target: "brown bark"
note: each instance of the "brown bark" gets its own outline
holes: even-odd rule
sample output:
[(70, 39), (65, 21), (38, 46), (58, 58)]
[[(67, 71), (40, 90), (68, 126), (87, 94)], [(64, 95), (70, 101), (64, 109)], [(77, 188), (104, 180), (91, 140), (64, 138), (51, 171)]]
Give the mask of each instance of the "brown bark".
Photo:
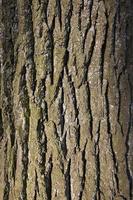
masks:
[(132, 200), (133, 185), (132, 187), (133, 159), (132, 155), (133, 147), (133, 55), (133, 4), (131, 0), (36, 0), (4, 0), (0, 2), (1, 40), (0, 44), (1, 74), (0, 129), (0, 200), (123, 200), (121, 199)]

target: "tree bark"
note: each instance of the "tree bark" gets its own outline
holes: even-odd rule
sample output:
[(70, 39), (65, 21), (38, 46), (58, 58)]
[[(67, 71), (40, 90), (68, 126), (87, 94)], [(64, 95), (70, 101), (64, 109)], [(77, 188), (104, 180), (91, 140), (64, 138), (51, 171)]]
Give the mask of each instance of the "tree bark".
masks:
[(0, 131), (0, 200), (120, 200), (124, 199), (128, 200), (132, 200), (133, 194), (133, 181), (132, 177), (133, 169), (133, 80), (133, 2), (129, 0), (9, 0), (1, 0), (0, 7), (1, 12), (0, 17), (1, 34), (0, 51), (1, 72)]

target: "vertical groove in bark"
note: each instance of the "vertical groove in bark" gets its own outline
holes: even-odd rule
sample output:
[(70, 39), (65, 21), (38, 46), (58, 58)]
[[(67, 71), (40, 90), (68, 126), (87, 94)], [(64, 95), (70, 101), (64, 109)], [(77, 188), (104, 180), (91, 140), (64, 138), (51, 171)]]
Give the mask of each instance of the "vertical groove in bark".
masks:
[(22, 0), (18, 1), (14, 0), (9, 1), (3, 0), (0, 9), (3, 12), (0, 15), (2, 33), (0, 45), (1, 80), (0, 121), (0, 153), (2, 153), (0, 159), (4, 158), (4, 163), (0, 165), (2, 183), (0, 200), (13, 200), (17, 199), (28, 200), (61, 200), (89, 200), (93, 199), (97, 200), (104, 199), (132, 199), (133, 185), (132, 173), (133, 169), (132, 164), (132, 154), (133, 146), (132, 141), (133, 121), (132, 116), (133, 86), (132, 82), (133, 76), (133, 63), (132, 54), (133, 48), (132, 11), (133, 5), (132, 1), (125, 1), (73, 0), (37, 0)]
[(30, 114), (29, 103), (29, 99), (28, 92), (26, 84), (26, 68), (27, 67), (23, 66), (21, 73), (19, 89), (20, 100), (23, 111), (24, 117), (23, 125), (22, 130), (23, 128), (22, 137), (22, 189), (20, 198), (23, 199), (27, 199), (27, 194), (26, 190), (27, 188), (28, 170), (29, 159), (28, 156), (29, 149), (28, 145), (29, 137), (29, 125), (30, 127), (29, 120)]
[(125, 145), (126, 143), (125, 161), (126, 159), (126, 168), (129, 184), (129, 191), (130, 199), (132, 199), (133, 186), (133, 182), (132, 171), (130, 170), (129, 163), (129, 159), (128, 161), (129, 155), (128, 155), (129, 153), (129, 147), (130, 149), (129, 142), (130, 144), (129, 138), (130, 138), (129, 136), (131, 131), (132, 123), (132, 115), (131, 108), (133, 100), (132, 96), (133, 92), (132, 89), (132, 85), (131, 85), (129, 77), (128, 78), (129, 84), (130, 96), (129, 109), (129, 113), (128, 126), (126, 138)]
[(52, 156), (50, 157), (48, 162), (49, 166), (46, 172), (45, 178), (46, 188), (47, 199), (51, 200), (52, 196), (52, 184), (51, 180), (52, 166), (53, 166), (52, 161)]
[(100, 153), (99, 150), (100, 152), (99, 147), (100, 132), (100, 120), (99, 122), (98, 129), (96, 135), (94, 147), (95, 162), (96, 168), (96, 181), (95, 179), (96, 185), (96, 190), (94, 195), (94, 199), (100, 199), (101, 194), (99, 193), (101, 193), (100, 188), (100, 161), (99, 157)]
[(3, 133), (4, 129), (3, 131), (3, 125), (2, 114), (2, 110), (0, 108), (0, 142), (3, 138), (3, 137), (4, 131)]
[(3, 196), (3, 200), (8, 200), (9, 198), (10, 186), (8, 174), (8, 170), (7, 157), (7, 146), (8, 144), (7, 141), (4, 147), (4, 189)]
[(118, 166), (116, 157), (113, 147), (112, 136), (111, 129), (111, 125), (109, 117), (110, 112), (109, 108), (110, 110), (108, 95), (108, 83), (107, 81), (105, 88), (106, 86), (105, 91), (105, 107), (106, 111), (105, 109), (105, 114), (107, 118), (107, 130), (109, 138), (110, 149), (113, 162), (114, 172), (114, 176), (116, 187), (116, 189), (119, 193), (119, 180), (117, 175), (118, 171)]
[(65, 191), (66, 194), (67, 200), (71, 200), (72, 199), (71, 194), (71, 178), (70, 173), (71, 161), (70, 159), (67, 165), (67, 168), (65, 174), (65, 188), (66, 186)]

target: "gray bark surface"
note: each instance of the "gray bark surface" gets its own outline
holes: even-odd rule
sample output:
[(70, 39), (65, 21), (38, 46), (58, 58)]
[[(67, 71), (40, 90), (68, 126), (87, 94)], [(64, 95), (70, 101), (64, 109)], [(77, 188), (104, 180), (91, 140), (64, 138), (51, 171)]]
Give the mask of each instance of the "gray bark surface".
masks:
[(0, 61), (1, 65), (0, 100), (0, 200), (124, 200), (132, 200), (133, 192), (133, 98), (133, 2), (129, 0), (35, 0), (3, 0), (0, 3), (0, 39)]

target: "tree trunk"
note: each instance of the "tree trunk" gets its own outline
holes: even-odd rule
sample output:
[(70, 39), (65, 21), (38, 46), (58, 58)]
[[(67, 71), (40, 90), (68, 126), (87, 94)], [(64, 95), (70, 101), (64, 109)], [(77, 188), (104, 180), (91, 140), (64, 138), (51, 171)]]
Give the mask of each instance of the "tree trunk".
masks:
[(132, 200), (133, 184), (132, 180), (133, 166), (133, 80), (133, 4), (132, 0), (15, 0), (3, 0), (0, 3), (1, 14), (0, 15), (1, 36), (0, 48), (1, 70), (0, 132), (0, 200), (120, 200), (124, 199), (128, 200)]

